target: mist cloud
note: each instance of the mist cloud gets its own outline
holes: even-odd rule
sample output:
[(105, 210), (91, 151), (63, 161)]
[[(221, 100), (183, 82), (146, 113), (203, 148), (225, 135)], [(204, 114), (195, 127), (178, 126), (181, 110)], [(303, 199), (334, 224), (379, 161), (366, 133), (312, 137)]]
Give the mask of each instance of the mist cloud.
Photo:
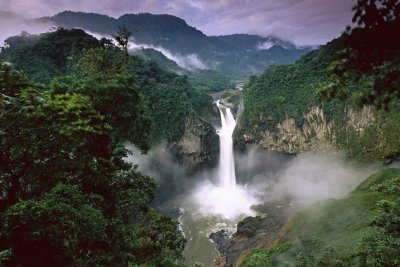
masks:
[(0, 16), (0, 47), (4, 45), (4, 41), (9, 37), (21, 34), (22, 31), (26, 31), (30, 34), (37, 34), (47, 32), (55, 25), (48, 23), (38, 23), (24, 20), (23, 18), (17, 17), (9, 18), (11, 17)]
[[(250, 209), (251, 205), (259, 204), (273, 200), (284, 204), (290, 203), (300, 208), (306, 207), (320, 200), (334, 198), (343, 198), (371, 174), (377, 171), (377, 166), (366, 166), (350, 161), (340, 154), (323, 154), (309, 153), (293, 156), (282, 153), (255, 148), (251, 148), (243, 153), (235, 152), (236, 172), (238, 187), (231, 192), (218, 189), (216, 180), (218, 172), (216, 167), (193, 173), (184, 166), (178, 163), (165, 147), (160, 146), (148, 155), (140, 155), (138, 151), (129, 159), (139, 165), (139, 170), (157, 179), (160, 184), (159, 195), (155, 204), (160, 205), (180, 195), (180, 203), (194, 202), (195, 206), (191, 212), (200, 213), (220, 214), (228, 218), (234, 218), (241, 214), (255, 215)], [(234, 201), (241, 200), (239, 204)], [(231, 206), (231, 202), (237, 204)]]
[(191, 25), (198, 28), (208, 35), (218, 35), (238, 33), (247, 33), (263, 35), (274, 35), (283, 39), (292, 41), (297, 45), (309, 45), (322, 44), (340, 35), (346, 25), (351, 23), (351, 8), (355, 1), (347, 0), (330, 1), (326, 0), (282, 0), (278, 1), (274, 0), (144, 0), (140, 1), (122, 0), (117, 1), (103, 0), (32, 0), (28, 1), (22, 0), (1, 0), (0, 5), (0, 10), (10, 11), (21, 14), (27, 17), (37, 17), (53, 15), (59, 12), (66, 10), (101, 13), (116, 17), (126, 13), (148, 12), (158, 14), (172, 14), (183, 18)]
[(169, 59), (175, 61), (178, 65), (179, 67), (184, 68), (189, 70), (196, 69), (206, 69), (208, 68), (206, 64), (202, 62), (198, 55), (196, 54), (192, 54), (186, 55), (184, 56), (178, 53), (173, 53), (167, 49), (164, 48), (160, 46), (156, 46), (149, 44), (144, 44), (136, 43), (132, 40), (130, 43), (132, 49), (150, 48), (156, 50), (160, 52)]
[(285, 169), (277, 173), (269, 187), (269, 191), (273, 199), (289, 199), (295, 204), (302, 206), (308, 206), (323, 199), (336, 198), (343, 198), (351, 191), (355, 189), (363, 180), (376, 171), (376, 166), (363, 166), (354, 162), (351, 162), (343, 156), (339, 154), (331, 154), (333, 155), (321, 154), (307, 153), (300, 155), (292, 160)]

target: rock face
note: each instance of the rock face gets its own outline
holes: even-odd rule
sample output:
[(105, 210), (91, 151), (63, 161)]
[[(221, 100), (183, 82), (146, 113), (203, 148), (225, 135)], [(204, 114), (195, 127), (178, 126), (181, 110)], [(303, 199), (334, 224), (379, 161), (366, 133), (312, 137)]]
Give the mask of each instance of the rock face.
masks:
[(180, 162), (182, 164), (190, 169), (197, 169), (204, 165), (216, 162), (219, 150), (219, 138), (211, 124), (196, 117), (194, 118), (189, 118), (186, 122), (185, 132), (179, 141), (170, 145), (170, 149)]
[(234, 267), (239, 266), (243, 260), (253, 249), (260, 248), (268, 248), (277, 241), (280, 236), (280, 233), (294, 208), (294, 207), (287, 205), (282, 206), (276, 203), (268, 203), (268, 213), (264, 216), (248, 217), (238, 223), (236, 232), (230, 239), (226, 234), (224, 230), (211, 234), (210, 237), (217, 245), (217, 249), (220, 253), (220, 256), (214, 262), (215, 266), (222, 267)]
[[(339, 149), (337, 135), (338, 127), (334, 120), (328, 120), (322, 108), (314, 106), (308, 112), (303, 115), (304, 121), (300, 128), (294, 118), (288, 118), (278, 123), (274, 129), (257, 132), (245, 131), (243, 138), (246, 143), (254, 143), (263, 148), (291, 153), (295, 154), (312, 151), (322, 151), (335, 150)], [(356, 110), (351, 108), (347, 108), (346, 113), (346, 129), (355, 131), (361, 134), (367, 125), (375, 120), (375, 116), (371, 107), (365, 107), (361, 110)]]
[(352, 108), (351, 107), (346, 109), (347, 118), (346, 129), (349, 130), (362, 134), (364, 130), (371, 122), (375, 121), (375, 116), (374, 112), (371, 107), (372, 106), (364, 106), (362, 110), (356, 110)]

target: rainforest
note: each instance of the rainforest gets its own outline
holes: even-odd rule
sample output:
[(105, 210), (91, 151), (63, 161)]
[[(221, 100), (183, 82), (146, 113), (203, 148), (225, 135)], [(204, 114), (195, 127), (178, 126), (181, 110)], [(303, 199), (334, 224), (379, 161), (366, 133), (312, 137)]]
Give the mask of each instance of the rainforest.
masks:
[(122, 1), (78, 1), (56, 5), (48, 0), (31, 2), (2, 0), (0, 8), (0, 266), (166, 266), (264, 267), (272, 266), (400, 266), (400, 43), (397, 36), (400, 28), (400, 0), (319, 1), (302, 0), (297, 3), (268, 1), (149, 1), (126, 3)]

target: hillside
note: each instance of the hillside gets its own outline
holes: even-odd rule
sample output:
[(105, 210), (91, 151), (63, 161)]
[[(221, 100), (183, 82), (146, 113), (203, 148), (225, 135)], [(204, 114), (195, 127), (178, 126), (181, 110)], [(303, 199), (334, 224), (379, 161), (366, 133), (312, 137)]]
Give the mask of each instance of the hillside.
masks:
[[(155, 180), (137, 171), (137, 166), (125, 161), (130, 152), (125, 147), (127, 140), (145, 152), (148, 148), (148, 138), (151, 134), (150, 122), (155, 119), (154, 113), (150, 115), (144, 98), (140, 92), (134, 77), (128, 70), (130, 61), (120, 49), (109, 45), (104, 46), (80, 30), (61, 30), (40, 36), (35, 36), (33, 41), (18, 45), (14, 51), (28, 47), (32, 48), (40, 44), (48, 46), (51, 57), (42, 57), (44, 50), (25, 55), (31, 62), (58, 63), (70, 52), (75, 51), (69, 56), (76, 57), (68, 75), (53, 78), (50, 84), (41, 84), (32, 81), (19, 69), (15, 69), (13, 64), (0, 59), (0, 163), (1, 196), (0, 201), (0, 266), (132, 266), (141, 265), (170, 266), (183, 264), (182, 252), (186, 241), (178, 232), (176, 223), (150, 206), (157, 189)], [(71, 50), (67, 40), (93, 40), (93, 47), (78, 51), (78, 46)], [(179, 87), (176, 92), (184, 97), (184, 87)], [(101, 59), (100, 54), (107, 55), (107, 61)], [(54, 63), (54, 68), (67, 65)], [(50, 74), (49, 69), (45, 69), (42, 73)], [(37, 75), (37, 80), (47, 76)], [(27, 39), (31, 36), (19, 36)]]
[[(187, 77), (163, 70), (154, 61), (147, 61), (135, 56), (130, 56), (131, 62), (127, 72), (135, 78), (134, 83), (143, 97), (150, 121), (150, 132), (146, 139), (142, 137), (144, 143), (155, 145), (165, 141), (172, 146), (174, 151), (181, 153), (180, 157), (184, 156), (186, 150), (191, 150), (184, 145), (199, 146), (203, 139), (209, 142), (216, 142), (212, 127), (202, 117), (207, 118), (212, 110), (212, 98), (198, 88), (195, 82), (192, 86)], [(89, 59), (83, 64), (96, 64), (91, 57), (95, 55), (108, 61), (106, 63), (98, 62), (99, 67), (90, 71), (101, 73), (106, 65), (111, 68), (117, 59), (115, 55), (115, 47), (108, 52), (102, 48), (110, 46), (106, 40), (99, 40), (79, 29), (70, 30), (64, 29), (58, 29), (57, 31), (38, 35), (21, 34), (7, 39), (7, 46), (0, 54), (0, 58), (13, 64), (16, 69), (24, 72), (32, 81), (42, 83), (44, 88), (50, 87), (54, 78), (67, 75), (69, 78), (63, 82), (67, 84), (74, 83), (74, 77), (79, 77), (91, 70), (84, 68), (76, 67), (78, 58), (85, 56)], [(187, 157), (189, 165), (201, 164), (210, 160), (212, 147), (205, 145)], [(200, 131), (194, 125), (200, 125), (202, 131), (196, 133), (198, 143), (188, 142), (183, 142), (182, 138), (192, 136), (192, 131)], [(173, 66), (172, 62), (165, 61)], [(194, 127), (186, 127), (190, 124)], [(118, 64), (115, 68), (120, 68)]]
[[(263, 266), (397, 266), (399, 262), (399, 250), (398, 243), (400, 239), (399, 224), (400, 213), (398, 208), (400, 181), (400, 169), (384, 169), (369, 177), (343, 199), (333, 199), (321, 201), (315, 204), (290, 218), (284, 225), (280, 231), (279, 237), (274, 242), (266, 243), (259, 242), (260, 246), (248, 256), (244, 260), (241, 266), (245, 267), (250, 266), (254, 267)], [(266, 248), (270, 250), (262, 250)]]
[(186, 24), (184, 20), (171, 15), (155, 15), (147, 13), (133, 14), (126, 14), (116, 19), (100, 14), (65, 11), (52, 17), (46, 17), (36, 20), (42, 23), (50, 23), (67, 28), (82, 28), (91, 32), (107, 36), (113, 35), (118, 31), (118, 27), (125, 26), (134, 34), (134, 42), (138, 44), (165, 50), (176, 58), (183, 58), (187, 61), (186, 68), (209, 68), (221, 71), (233, 78), (244, 78), (248, 75), (260, 72), (269, 65), (274, 63), (285, 64), (292, 63), (303, 54), (310, 50), (310, 47), (298, 48), (291, 44), (273, 37), (263, 37), (252, 35), (238, 35), (209, 37), (197, 29)]
[[(327, 81), (326, 70), (330, 63), (339, 58), (339, 53), (344, 47), (342, 38), (338, 38), (319, 48), (301, 57), (295, 64), (287, 65), (273, 65), (258, 76), (251, 76), (243, 92), (244, 109), (239, 128), (236, 135), (240, 143), (255, 143), (267, 149), (285, 151), (291, 153), (299, 153), (307, 151), (317, 151), (345, 149), (349, 155), (363, 161), (388, 160), (396, 156), (400, 150), (400, 144), (395, 134), (400, 130), (399, 103), (393, 102), (388, 112), (382, 110), (378, 111), (370, 106), (358, 107), (349, 99), (343, 102), (338, 99), (328, 101), (318, 94), (321, 85)], [(362, 87), (362, 80), (347, 87), (351, 91)]]

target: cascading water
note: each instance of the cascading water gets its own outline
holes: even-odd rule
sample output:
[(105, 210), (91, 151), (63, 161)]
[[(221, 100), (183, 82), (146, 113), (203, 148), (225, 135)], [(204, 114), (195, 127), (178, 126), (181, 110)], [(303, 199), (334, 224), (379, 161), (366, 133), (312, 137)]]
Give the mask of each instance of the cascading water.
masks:
[(217, 107), (219, 108), (221, 120), (221, 128), (217, 132), (219, 136), (220, 140), (220, 152), (219, 163), (218, 182), (219, 186), (226, 188), (236, 188), (236, 181), (234, 161), (233, 148), (233, 144), (232, 135), (236, 125), (236, 122), (229, 108), (221, 104), (219, 100), (216, 103)]
[(221, 127), (216, 131), (219, 136), (220, 142), (220, 154), (218, 170), (215, 172), (207, 172), (203, 178), (196, 185), (190, 195), (189, 201), (184, 201), (185, 205), (182, 209), (187, 211), (180, 220), (185, 225), (183, 228), (187, 237), (188, 241), (185, 251), (186, 258), (193, 262), (201, 260), (209, 266), (213, 265), (213, 258), (217, 255), (214, 244), (210, 242), (209, 235), (223, 229), (228, 233), (233, 234), (237, 229), (236, 224), (243, 217), (256, 215), (250, 207), (260, 202), (256, 197), (258, 189), (248, 186), (244, 187), (236, 182), (235, 167), (232, 135), (236, 125), (236, 122), (229, 107), (222, 104), (220, 100), (215, 103), (220, 110), (221, 123)]
[[(220, 111), (221, 123), (221, 127), (216, 131), (220, 138), (220, 156), (218, 170), (215, 177), (210, 177), (198, 183), (191, 195), (192, 203), (196, 206), (195, 210), (201, 215), (210, 216), (217, 216), (223, 220), (233, 222), (242, 216), (251, 216), (255, 213), (249, 208), (258, 202), (252, 189), (248, 187), (244, 187), (236, 183), (234, 156), (232, 135), (236, 125), (236, 122), (231, 112), (230, 108), (222, 104), (220, 100), (215, 102)], [(216, 183), (211, 182), (211, 178), (216, 178)]]

